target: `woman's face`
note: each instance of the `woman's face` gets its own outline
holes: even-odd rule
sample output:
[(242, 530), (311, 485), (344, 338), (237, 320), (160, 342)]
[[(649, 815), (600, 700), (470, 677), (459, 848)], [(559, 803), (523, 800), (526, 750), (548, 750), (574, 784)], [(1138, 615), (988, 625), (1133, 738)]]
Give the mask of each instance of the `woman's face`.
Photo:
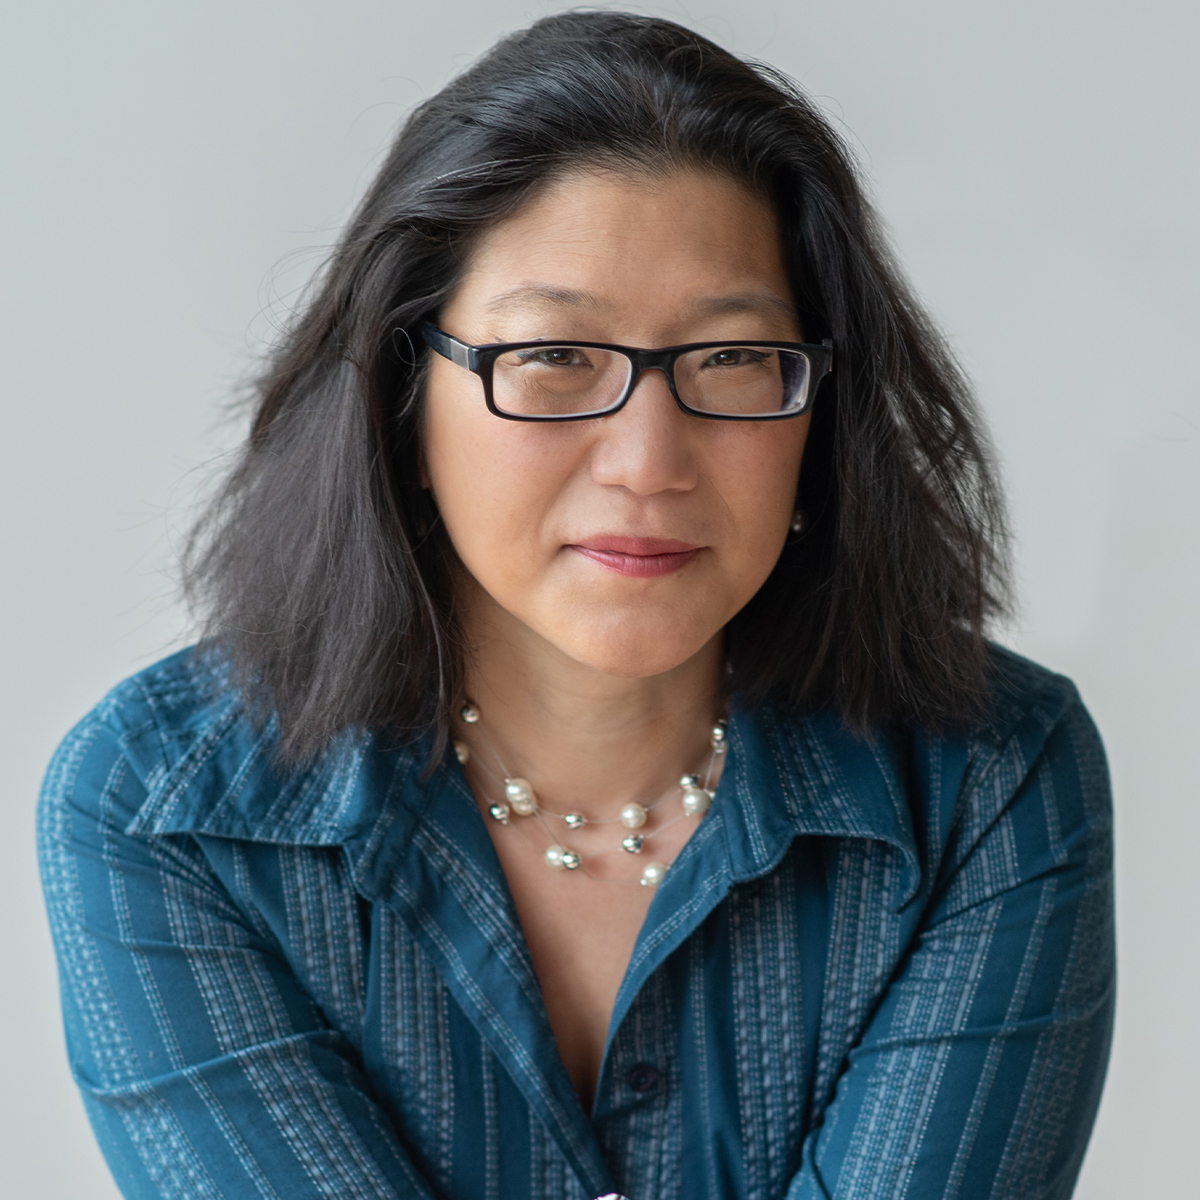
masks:
[[(809, 416), (770, 422), (712, 421), (680, 411), (660, 370), (645, 372), (623, 410), (606, 418), (558, 424), (507, 421), (488, 412), (479, 377), (434, 354), (423, 417), (424, 471), (457, 554), (479, 587), (465, 597), (469, 623), (473, 605), (519, 640), (531, 635), (574, 660), (610, 675), (642, 678), (669, 670), (697, 654), (752, 597), (773, 568), (788, 532)], [(479, 240), (460, 286), (439, 317), (441, 328), (468, 344), (544, 339), (598, 341), (650, 348), (713, 340), (801, 340), (774, 212), (767, 202), (724, 175), (683, 171), (652, 181), (598, 171), (578, 171), (559, 178)]]

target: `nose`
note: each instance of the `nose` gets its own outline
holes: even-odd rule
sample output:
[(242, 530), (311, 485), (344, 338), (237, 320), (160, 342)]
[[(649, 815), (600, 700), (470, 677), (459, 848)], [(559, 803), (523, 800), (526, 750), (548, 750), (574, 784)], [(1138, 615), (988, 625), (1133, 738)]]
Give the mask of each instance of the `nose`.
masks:
[(673, 397), (665, 374), (661, 369), (653, 368), (643, 372), (626, 404), (618, 413), (597, 422), (597, 441), (591, 456), (591, 474), (596, 483), (611, 487), (620, 487), (638, 496), (649, 496), (668, 491), (688, 491), (697, 484), (698, 470), (689, 425), (694, 420), (680, 410)]

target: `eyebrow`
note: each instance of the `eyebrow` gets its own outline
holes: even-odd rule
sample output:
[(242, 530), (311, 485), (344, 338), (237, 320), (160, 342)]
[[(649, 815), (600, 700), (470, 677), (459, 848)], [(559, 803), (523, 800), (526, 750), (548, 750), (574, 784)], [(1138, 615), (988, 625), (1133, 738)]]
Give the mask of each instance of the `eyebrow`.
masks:
[[(489, 315), (521, 307), (544, 307), (601, 310), (606, 307), (605, 302), (592, 293), (582, 290), (543, 284), (528, 284), (511, 288), (491, 298), (483, 307)], [(795, 321), (797, 315), (793, 305), (772, 292), (756, 291), (720, 296), (700, 298), (687, 305), (684, 311), (685, 317), (770, 312)]]
[(768, 312), (794, 320), (798, 317), (794, 306), (773, 292), (755, 291), (724, 296), (708, 297), (695, 300), (685, 308), (685, 314), (703, 316)]
[(592, 294), (582, 290), (542, 284), (529, 284), (511, 288), (489, 299), (484, 306), (484, 312), (490, 315), (515, 308), (544, 306), (599, 309), (603, 307), (602, 301)]

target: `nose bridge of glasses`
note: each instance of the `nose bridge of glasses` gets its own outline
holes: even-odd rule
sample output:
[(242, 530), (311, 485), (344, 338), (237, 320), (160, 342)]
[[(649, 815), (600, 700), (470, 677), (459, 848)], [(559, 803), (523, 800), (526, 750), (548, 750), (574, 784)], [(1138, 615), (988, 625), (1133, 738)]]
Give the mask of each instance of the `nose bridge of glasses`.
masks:
[(668, 375), (677, 352), (667, 349), (633, 349), (625, 351), (632, 360), (634, 373), (638, 377), (646, 371), (657, 369)]
[(660, 372), (665, 386), (673, 398), (675, 391), (673, 375), (673, 353), (669, 351), (639, 350), (628, 354), (631, 365), (624, 399), (627, 401), (642, 382), (643, 378), (651, 372)]
[(651, 371), (660, 371), (670, 388), (673, 384), (673, 370), (676, 353), (668, 349), (654, 349), (630, 348), (625, 351), (631, 363), (631, 374), (628, 387), (630, 391), (640, 383), (644, 375)]

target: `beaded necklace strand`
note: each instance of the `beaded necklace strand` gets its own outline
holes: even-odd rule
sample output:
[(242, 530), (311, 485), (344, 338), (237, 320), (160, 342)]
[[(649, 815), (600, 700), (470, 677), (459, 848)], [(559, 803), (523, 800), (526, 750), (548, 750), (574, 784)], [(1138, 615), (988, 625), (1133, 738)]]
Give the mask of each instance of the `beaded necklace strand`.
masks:
[[(710, 753), (702, 784), (698, 774), (684, 774), (676, 786), (669, 789), (649, 804), (630, 802), (623, 806), (617, 818), (595, 819), (574, 810), (563, 813), (544, 808), (528, 779), (510, 774), (484, 727), (480, 725), (481, 713), (476, 705), (467, 701), (458, 714), (465, 724), (476, 727), (499, 768), (504, 796), (502, 802), (485, 793), (484, 798), (489, 816), (502, 826), (510, 826), (513, 816), (524, 817), (532, 816), (550, 838), (550, 843), (542, 852), (548, 868), (567, 872), (580, 871), (588, 877), (606, 882), (636, 883), (654, 888), (661, 883), (671, 864), (655, 861), (646, 864), (639, 879), (610, 879), (595, 875), (587, 869), (582, 854), (559, 843), (546, 818), (561, 820), (570, 831), (589, 825), (619, 824), (629, 831), (617, 847), (594, 852), (588, 858), (595, 858), (622, 851), (633, 855), (641, 854), (647, 842), (680, 821), (693, 816), (702, 818), (710, 807), (714, 792), (713, 782), (718, 762), (727, 750), (727, 730), (725, 721), (718, 721), (710, 731)], [(641, 833), (649, 814), (674, 796), (679, 796), (683, 812), (653, 830)], [(465, 765), (470, 758), (470, 749), (465, 742), (455, 740), (454, 749), (459, 763)], [(479, 761), (477, 766), (486, 776), (492, 773)]]

